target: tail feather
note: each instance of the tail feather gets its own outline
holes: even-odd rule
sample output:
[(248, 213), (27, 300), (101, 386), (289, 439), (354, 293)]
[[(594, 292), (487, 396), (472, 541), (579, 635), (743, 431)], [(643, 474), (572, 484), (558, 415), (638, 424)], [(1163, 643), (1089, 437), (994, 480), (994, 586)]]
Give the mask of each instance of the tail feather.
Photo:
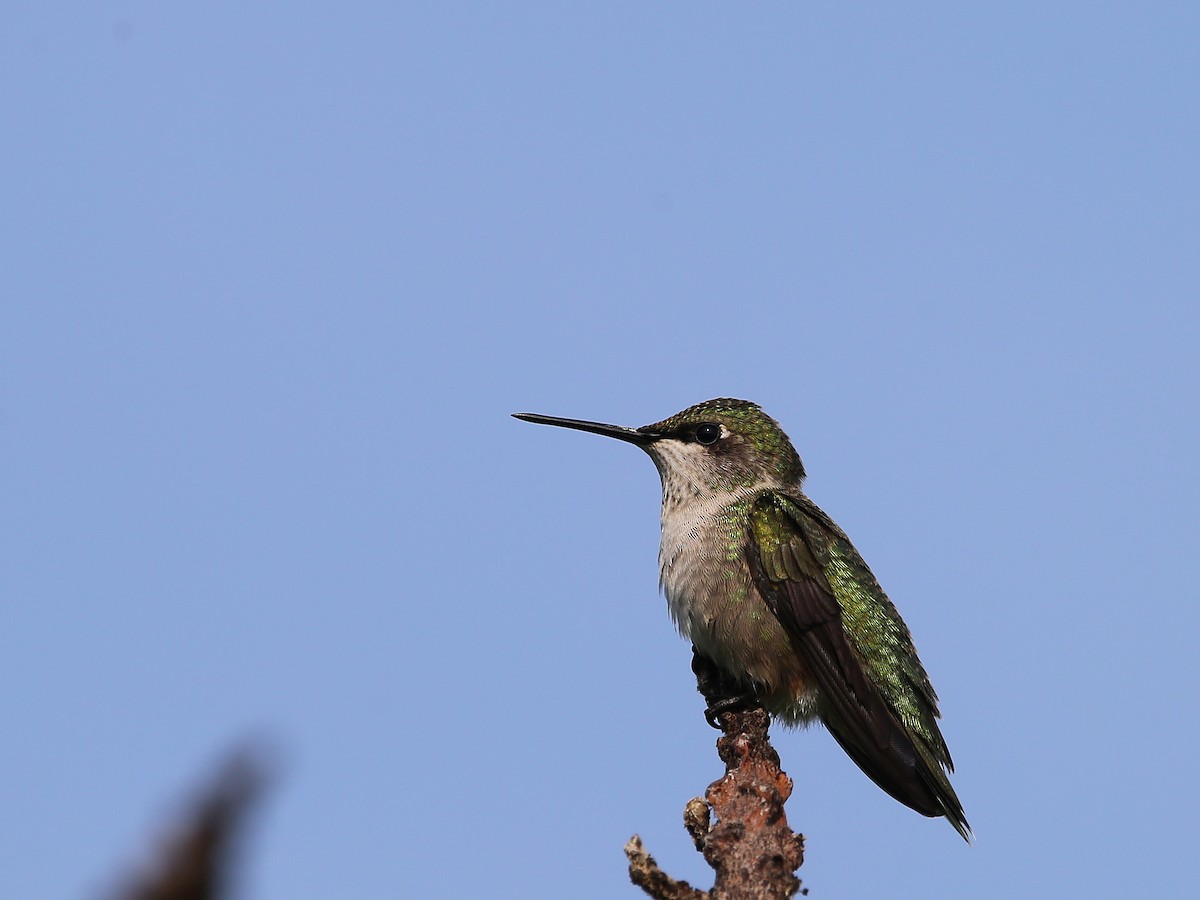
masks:
[(875, 748), (866, 752), (852, 741), (833, 721), (825, 720), (829, 731), (856, 765), (882, 789), (895, 799), (912, 809), (928, 817), (946, 817), (955, 830), (969, 843), (974, 838), (958, 797), (941, 767), (910, 739), (896, 732), (890, 745), (884, 749)]

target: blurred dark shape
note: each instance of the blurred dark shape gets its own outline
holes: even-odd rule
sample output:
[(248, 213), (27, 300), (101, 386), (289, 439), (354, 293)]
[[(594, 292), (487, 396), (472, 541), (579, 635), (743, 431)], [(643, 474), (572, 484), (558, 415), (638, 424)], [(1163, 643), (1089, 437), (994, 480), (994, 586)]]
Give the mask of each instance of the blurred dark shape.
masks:
[(232, 753), (221, 766), (215, 779), (195, 800), (179, 822), (168, 829), (150, 869), (110, 895), (111, 900), (220, 900), (228, 897), (245, 832), (248, 815), (261, 799), (274, 768), (269, 762), (267, 752), (259, 745), (247, 745)]

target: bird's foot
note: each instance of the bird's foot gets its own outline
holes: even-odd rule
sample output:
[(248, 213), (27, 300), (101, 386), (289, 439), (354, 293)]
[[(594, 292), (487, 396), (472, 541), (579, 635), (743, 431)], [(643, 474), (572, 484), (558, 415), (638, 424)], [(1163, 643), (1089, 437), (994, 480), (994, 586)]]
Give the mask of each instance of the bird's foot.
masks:
[(743, 712), (763, 707), (754, 690), (723, 672), (712, 660), (697, 648), (693, 647), (692, 669), (697, 677), (697, 688), (708, 703), (705, 712), (706, 721), (713, 727), (719, 730), (724, 730), (720, 720), (724, 713)]
[(751, 694), (721, 698), (710, 703), (704, 713), (706, 720), (711, 727), (720, 730), (724, 730), (719, 717), (726, 713), (743, 712), (762, 708), (762, 704), (758, 698)]

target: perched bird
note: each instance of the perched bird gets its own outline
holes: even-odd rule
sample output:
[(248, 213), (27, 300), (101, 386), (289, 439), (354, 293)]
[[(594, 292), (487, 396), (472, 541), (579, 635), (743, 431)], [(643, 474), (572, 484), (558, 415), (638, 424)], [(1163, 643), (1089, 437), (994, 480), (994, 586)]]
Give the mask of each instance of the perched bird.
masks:
[(800, 490), (805, 472), (800, 458), (778, 423), (749, 401), (723, 398), (700, 403), (662, 421), (636, 429), (534, 414), (515, 414), (520, 420), (607, 435), (642, 447), (654, 461), (662, 480), (660, 582), (677, 629), (751, 699), (789, 726), (821, 720), (852, 760), (885, 792), (925, 816), (944, 816), (967, 841), (972, 833), (948, 777), (954, 765), (938, 725), (937, 697), (915, 650), (908, 628), (845, 533)]

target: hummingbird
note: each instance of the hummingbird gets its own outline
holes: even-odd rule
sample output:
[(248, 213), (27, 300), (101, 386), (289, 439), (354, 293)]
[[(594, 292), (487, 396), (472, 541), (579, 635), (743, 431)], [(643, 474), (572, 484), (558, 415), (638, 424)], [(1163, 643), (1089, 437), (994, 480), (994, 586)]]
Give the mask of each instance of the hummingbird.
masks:
[(949, 778), (954, 763), (938, 726), (938, 700), (905, 623), (848, 537), (800, 488), (806, 474), (801, 459), (779, 424), (753, 402), (720, 397), (694, 405), (660, 422), (636, 428), (528, 413), (513, 414), (520, 420), (609, 436), (641, 447), (655, 463), (662, 485), (660, 583), (675, 627), (736, 686), (747, 704), (760, 705), (787, 726), (821, 722), (858, 767), (890, 796), (927, 817), (944, 816), (968, 842), (973, 835)]

